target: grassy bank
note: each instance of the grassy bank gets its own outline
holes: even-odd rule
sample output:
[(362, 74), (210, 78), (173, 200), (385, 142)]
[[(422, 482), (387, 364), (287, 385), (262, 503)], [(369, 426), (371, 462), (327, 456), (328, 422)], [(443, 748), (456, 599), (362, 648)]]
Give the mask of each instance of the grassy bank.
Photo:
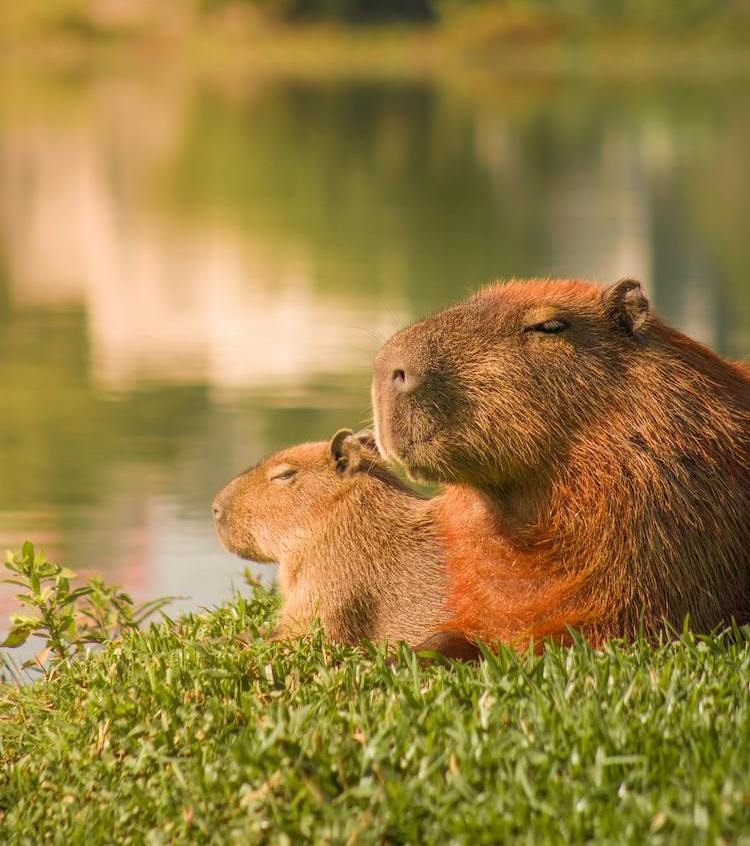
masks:
[(249, 599), (239, 597), (218, 611), (164, 622), (141, 632), (131, 630), (97, 654), (54, 671), (46, 681), (0, 688), (0, 843), (430, 843), (565, 842), (750, 843), (750, 632), (732, 638), (692, 639), (654, 649), (642, 644), (594, 652), (583, 646), (551, 649), (542, 658), (519, 658), (508, 651), (481, 665), (419, 668), (406, 657), (392, 670), (377, 650), (336, 648), (315, 636), (295, 646), (265, 643), (257, 634), (272, 618), (276, 599), (260, 589)]

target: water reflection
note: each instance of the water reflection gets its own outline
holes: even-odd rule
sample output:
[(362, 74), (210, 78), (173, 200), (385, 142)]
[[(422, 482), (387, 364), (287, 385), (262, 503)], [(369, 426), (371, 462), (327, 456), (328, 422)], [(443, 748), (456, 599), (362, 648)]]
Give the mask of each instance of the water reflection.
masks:
[(583, 80), (539, 86), (516, 81), (457, 91), (428, 82), (312, 83), (276, 80), (254, 85), (204, 86), (173, 78), (149, 84), (111, 78), (82, 80), (5, 82), (0, 94), (0, 375), (4, 412), (0, 420), (0, 541), (13, 545), (30, 536), (72, 565), (102, 569), (141, 595), (188, 593), (196, 605), (219, 601), (240, 565), (217, 547), (207, 514), (212, 494), (227, 478), (274, 447), (367, 422), (369, 363), (376, 348), (395, 328), (499, 275), (640, 276), (660, 310), (692, 334), (733, 356), (750, 353), (750, 191), (750, 100), (746, 86), (606, 86)]

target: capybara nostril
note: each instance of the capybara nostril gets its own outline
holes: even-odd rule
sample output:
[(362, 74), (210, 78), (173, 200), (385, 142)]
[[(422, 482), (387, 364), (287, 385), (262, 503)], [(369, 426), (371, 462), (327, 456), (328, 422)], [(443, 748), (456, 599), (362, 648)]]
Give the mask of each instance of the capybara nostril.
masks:
[(386, 345), (377, 356), (374, 365), (374, 389), (383, 396), (389, 395), (394, 396), (413, 393), (425, 380), (425, 375), (420, 371), (424, 368), (419, 366), (415, 367), (413, 363), (413, 357), (410, 353), (391, 343)]
[(393, 371), (392, 378), (392, 382), (395, 392), (402, 394), (410, 394), (417, 390), (418, 387), (424, 383), (425, 379), (425, 375), (406, 370), (402, 368), (398, 368)]

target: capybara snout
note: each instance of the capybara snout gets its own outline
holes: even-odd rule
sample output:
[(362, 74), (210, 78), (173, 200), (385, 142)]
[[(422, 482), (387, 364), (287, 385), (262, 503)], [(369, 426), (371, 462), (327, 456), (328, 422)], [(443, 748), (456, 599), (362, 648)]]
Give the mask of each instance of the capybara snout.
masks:
[(460, 450), (456, 450), (448, 434), (456, 414), (469, 419), (471, 409), (463, 382), (463, 365), (456, 355), (449, 332), (445, 332), (439, 319), (431, 318), (423, 322), (431, 327), (429, 332), (415, 332), (413, 327), (408, 327), (395, 335), (380, 351), (373, 364), (372, 399), (378, 448), (385, 457), (406, 465), (412, 475), (421, 479), (452, 479), (454, 472), (461, 463)]
[(238, 555), (243, 558), (261, 562), (270, 562), (278, 560), (275, 555), (264, 551), (263, 546), (253, 534), (257, 511), (263, 512), (270, 504), (249, 502), (246, 494), (248, 486), (254, 482), (256, 474), (254, 470), (249, 470), (230, 482), (215, 497), (212, 506), (214, 525), (222, 545), (230, 552)]
[(429, 371), (425, 365), (420, 365), (414, 361), (415, 356), (407, 356), (398, 343), (385, 347), (375, 360), (374, 369), (375, 377), (385, 390), (394, 396), (408, 395), (414, 393), (426, 381)]

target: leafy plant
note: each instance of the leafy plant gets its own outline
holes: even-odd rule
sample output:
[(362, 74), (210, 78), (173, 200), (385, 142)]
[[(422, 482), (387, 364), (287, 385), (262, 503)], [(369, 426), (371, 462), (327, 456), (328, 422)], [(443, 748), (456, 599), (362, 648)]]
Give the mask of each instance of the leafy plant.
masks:
[(25, 542), (20, 553), (8, 552), (5, 567), (13, 575), (3, 581), (23, 588), (16, 598), (30, 610), (25, 613), (15, 613), (10, 616), (12, 627), (0, 646), (14, 648), (22, 646), (31, 635), (46, 641), (40, 653), (23, 663), (22, 668), (44, 670), (47, 665), (54, 665), (77, 658), (88, 651), (91, 644), (101, 643), (128, 629), (137, 628), (143, 621), (166, 605), (173, 597), (161, 597), (139, 605), (117, 585), (106, 584), (100, 577), (90, 577), (81, 587), (72, 587), (71, 583), (77, 574), (48, 560), (43, 552), (37, 552), (31, 542)]

